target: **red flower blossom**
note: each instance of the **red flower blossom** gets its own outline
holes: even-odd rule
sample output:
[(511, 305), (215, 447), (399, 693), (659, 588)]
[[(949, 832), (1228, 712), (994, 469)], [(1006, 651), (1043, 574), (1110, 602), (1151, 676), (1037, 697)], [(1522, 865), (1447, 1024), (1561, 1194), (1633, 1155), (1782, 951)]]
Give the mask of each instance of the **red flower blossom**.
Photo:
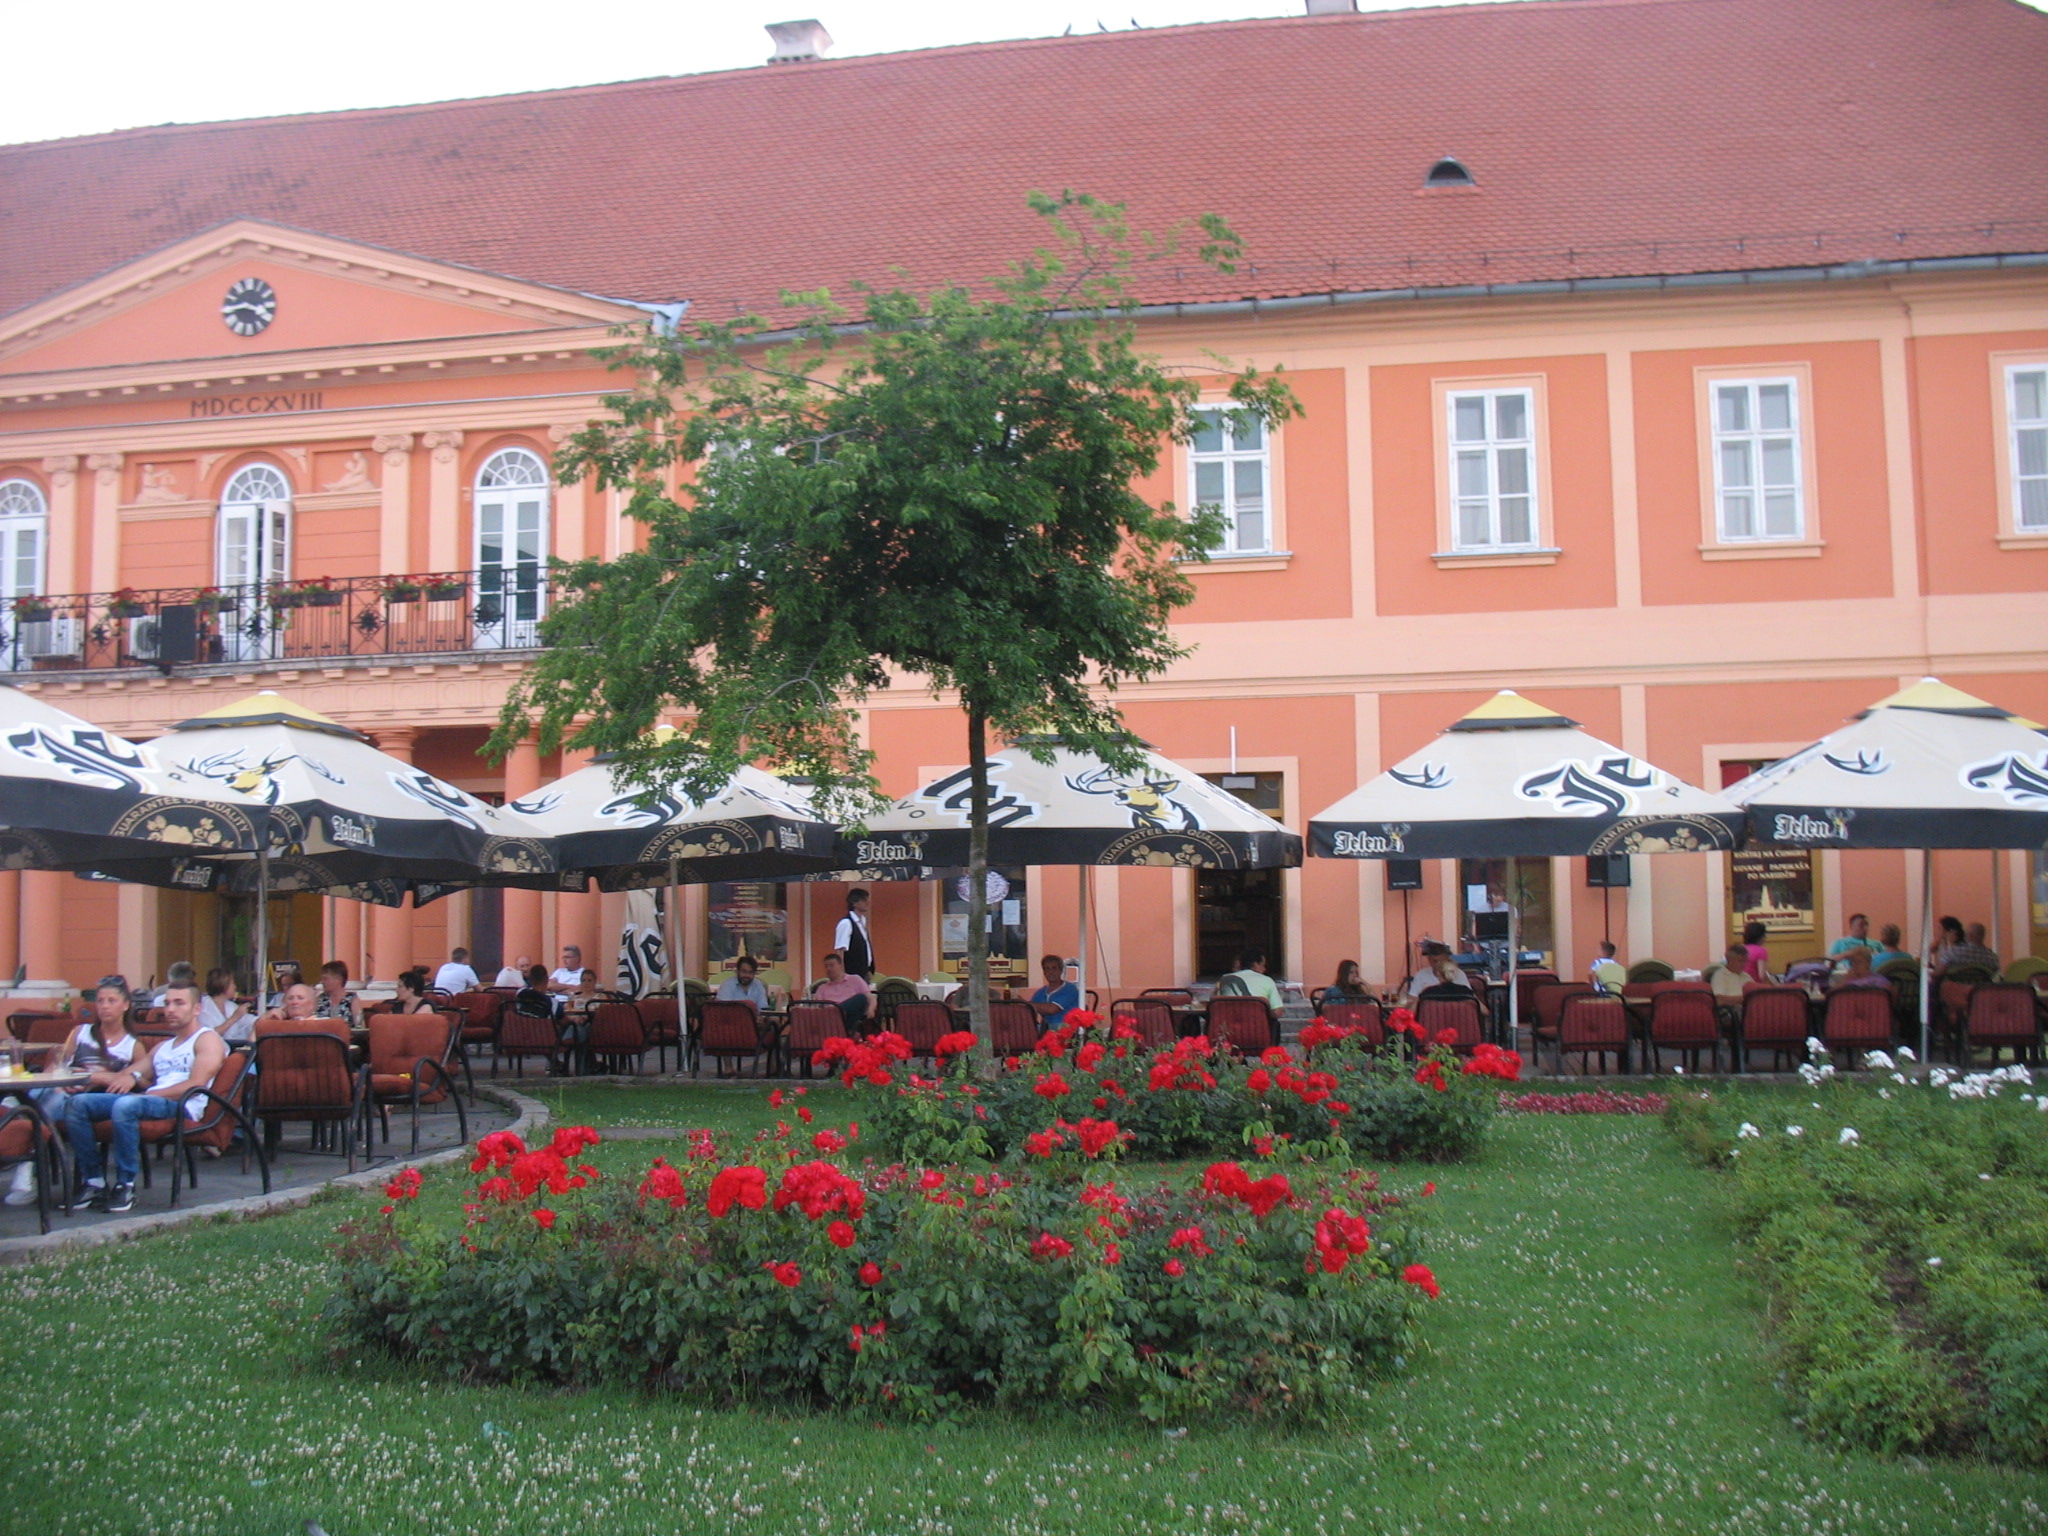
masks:
[(707, 1198), (707, 1210), (713, 1218), (724, 1217), (735, 1204), (758, 1211), (766, 1204), (766, 1171), (754, 1165), (739, 1165), (722, 1168), (713, 1178)]
[(1432, 1087), (1439, 1092), (1449, 1091), (1440, 1062), (1433, 1060), (1426, 1060), (1419, 1066), (1414, 1074), (1414, 1080), (1419, 1084)]
[(872, 1261), (863, 1263), (858, 1273), (861, 1284), (872, 1287), (879, 1285), (883, 1278), (883, 1273), (879, 1265)]
[(1101, 1025), (1101, 1015), (1085, 1009), (1074, 1009), (1067, 1012), (1063, 1027), (1069, 1032), (1091, 1029)]
[(1043, 1232), (1031, 1242), (1030, 1251), (1033, 1257), (1043, 1260), (1048, 1260), (1067, 1257), (1073, 1253), (1073, 1243), (1048, 1232)]
[(1255, 1069), (1247, 1077), (1246, 1088), (1254, 1094), (1263, 1095), (1271, 1089), (1273, 1079), (1265, 1069)]
[(394, 1201), (418, 1198), (422, 1183), (422, 1176), (418, 1168), (405, 1168), (398, 1173), (384, 1185), (384, 1192), (388, 1198)]
[(554, 1155), (565, 1160), (576, 1158), (584, 1149), (599, 1144), (602, 1139), (597, 1131), (587, 1126), (566, 1126), (557, 1129), (553, 1137), (550, 1148)]
[(479, 1184), (477, 1193), (484, 1199), (508, 1203), (516, 1196), (516, 1188), (510, 1180), (502, 1176), (496, 1176)]
[(1214, 1251), (1207, 1243), (1202, 1229), (1197, 1225), (1174, 1230), (1167, 1244), (1170, 1250), (1184, 1251), (1194, 1257), (1208, 1256)]
[(827, 1229), (827, 1236), (830, 1242), (842, 1249), (850, 1248), (856, 1240), (856, 1232), (850, 1223), (843, 1220), (834, 1220)]
[(1434, 1300), (1440, 1293), (1440, 1286), (1430, 1269), (1424, 1265), (1417, 1263), (1407, 1266), (1403, 1273), (1403, 1280), (1407, 1283), (1416, 1286)]
[(771, 1262), (761, 1265), (765, 1270), (769, 1271), (777, 1282), (786, 1288), (793, 1288), (800, 1284), (802, 1276), (799, 1266), (793, 1262)]
[(809, 1219), (816, 1221), (829, 1214), (841, 1213), (856, 1220), (865, 1212), (865, 1191), (861, 1183), (833, 1165), (821, 1160), (792, 1167), (785, 1172), (773, 1202), (775, 1210), (781, 1211), (793, 1204), (798, 1206)]
[(1121, 1258), (1120, 1247), (1113, 1242), (1106, 1245), (1104, 1252), (1104, 1258), (1106, 1263), (1113, 1266), (1120, 1264)]
[(956, 1031), (941, 1036), (934, 1042), (934, 1054), (941, 1059), (947, 1059), (972, 1052), (976, 1043), (976, 1037), (971, 1031)]
[(1120, 1141), (1122, 1134), (1116, 1122), (1106, 1120), (1082, 1119), (1075, 1128), (1082, 1154), (1086, 1157), (1093, 1158), (1113, 1147)]
[(812, 1138), (812, 1145), (818, 1151), (832, 1153), (843, 1151), (848, 1144), (846, 1138), (839, 1133), (829, 1129), (817, 1131)]
[(1433, 1196), (1436, 1192), (1437, 1187), (1434, 1181), (1427, 1181), (1421, 1191), (1421, 1197), (1425, 1198)]
[(1080, 1047), (1075, 1053), (1074, 1064), (1078, 1070), (1090, 1072), (1095, 1071), (1106, 1052), (1104, 1046), (1099, 1042), (1091, 1040)]
[(533, 1220), (544, 1230), (551, 1230), (556, 1220), (556, 1213), (550, 1209), (542, 1207), (534, 1209), (531, 1213)]
[(680, 1173), (658, 1157), (639, 1188), (639, 1197), (642, 1202), (652, 1199), (665, 1201), (677, 1210), (687, 1205), (687, 1190)]
[(1185, 1265), (1182, 1260), (1176, 1257), (1168, 1259), (1163, 1266), (1165, 1272), (1169, 1277), (1178, 1279), (1185, 1274)]
[(796, 1111), (799, 1121), (805, 1124), (811, 1123), (814, 1118), (814, 1112), (807, 1106), (799, 1106)]
[(502, 1168), (527, 1150), (522, 1139), (511, 1131), (498, 1131), (483, 1136), (477, 1144), (477, 1155), (470, 1165), (471, 1172), (481, 1172), (488, 1168)]
[(1043, 1098), (1051, 1100), (1066, 1096), (1072, 1091), (1063, 1076), (1055, 1072), (1046, 1074), (1040, 1077), (1034, 1086), (1034, 1093)]
[(768, 1101), (770, 1107), (779, 1109), (784, 1103), (784, 1092), (780, 1087), (771, 1091)]
[(1023, 1139), (1024, 1148), (1028, 1154), (1041, 1157), (1050, 1157), (1064, 1146), (1064, 1138), (1059, 1131), (1050, 1129), (1027, 1134)]

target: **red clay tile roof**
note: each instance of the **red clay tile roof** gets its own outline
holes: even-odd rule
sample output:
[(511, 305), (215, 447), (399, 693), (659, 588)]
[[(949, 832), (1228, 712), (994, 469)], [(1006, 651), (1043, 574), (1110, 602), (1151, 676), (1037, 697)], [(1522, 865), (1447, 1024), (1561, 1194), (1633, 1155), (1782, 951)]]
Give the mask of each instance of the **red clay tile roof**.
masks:
[[(694, 300), (704, 314), (904, 267), (915, 283), (987, 274), (1040, 238), (1024, 192), (1070, 186), (1129, 201), (1136, 222), (1154, 227), (1212, 209), (1247, 236), (1256, 268), (1222, 280), (1185, 267), (1148, 278), (1146, 298), (1163, 301), (1600, 276), (1801, 267), (1855, 260), (2048, 251), (2048, 18), (2009, 0), (1525, 0), (1518, 4), (1235, 23), (952, 48), (406, 108), (143, 130), (0, 149), (0, 313), (15, 309), (235, 216), (249, 216), (613, 297)], [(1478, 190), (1420, 191), (1430, 164), (1450, 154), (1472, 168)]]

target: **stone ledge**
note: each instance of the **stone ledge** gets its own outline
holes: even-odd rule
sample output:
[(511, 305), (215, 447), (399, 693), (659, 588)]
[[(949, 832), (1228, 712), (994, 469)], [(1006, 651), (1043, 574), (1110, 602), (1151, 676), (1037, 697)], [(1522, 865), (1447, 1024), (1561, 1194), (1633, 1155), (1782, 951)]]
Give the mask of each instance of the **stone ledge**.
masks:
[[(253, 1220), (306, 1206), (324, 1191), (338, 1187), (363, 1188), (388, 1180), (401, 1167), (431, 1167), (472, 1156), (467, 1144), (418, 1157), (398, 1159), (318, 1183), (209, 1205), (202, 1205), (68, 1231), (59, 1227), (47, 1234), (0, 1240), (0, 1265), (28, 1263), (70, 1252), (109, 1246), (212, 1220)], [(547, 1106), (503, 1086), (478, 1083), (476, 1094), (513, 1109), (517, 1117), (508, 1129), (524, 1137), (545, 1126), (552, 1115)]]

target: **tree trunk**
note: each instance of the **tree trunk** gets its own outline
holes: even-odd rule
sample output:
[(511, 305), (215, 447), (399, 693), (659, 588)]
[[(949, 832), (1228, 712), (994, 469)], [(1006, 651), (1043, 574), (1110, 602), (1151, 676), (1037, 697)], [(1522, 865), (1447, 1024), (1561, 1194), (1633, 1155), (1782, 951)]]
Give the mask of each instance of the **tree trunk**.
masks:
[(989, 790), (987, 768), (986, 718), (978, 708), (968, 707), (968, 742), (970, 761), (970, 835), (968, 920), (968, 1002), (971, 1029), (983, 1041), (989, 1041), (989, 966), (987, 913), (988, 827)]

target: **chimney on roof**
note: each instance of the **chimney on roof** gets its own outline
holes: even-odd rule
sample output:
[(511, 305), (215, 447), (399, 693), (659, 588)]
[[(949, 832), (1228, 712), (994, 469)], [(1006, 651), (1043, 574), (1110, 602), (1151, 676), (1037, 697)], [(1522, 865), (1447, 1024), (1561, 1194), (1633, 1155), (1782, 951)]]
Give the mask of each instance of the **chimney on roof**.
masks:
[(1358, 9), (1356, 0), (1306, 0), (1306, 15), (1315, 16), (1355, 13)]
[(832, 47), (832, 39), (822, 24), (814, 18), (765, 24), (775, 50), (768, 61), (771, 65), (816, 60)]

